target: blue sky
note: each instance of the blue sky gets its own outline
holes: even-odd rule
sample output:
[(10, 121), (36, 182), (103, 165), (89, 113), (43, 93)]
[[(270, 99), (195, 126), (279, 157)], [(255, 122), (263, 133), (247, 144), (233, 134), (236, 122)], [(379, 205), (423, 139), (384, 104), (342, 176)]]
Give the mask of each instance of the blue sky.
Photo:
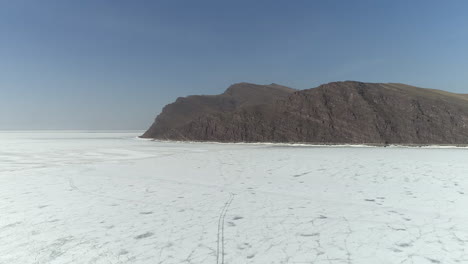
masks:
[(243, 81), (264, 84), (273, 82), (301, 89), (310, 88), (330, 81), (351, 80), (375, 82), (398, 82), (468, 94), (468, 1), (334, 1), (220, 1), (122, 1), (70, 0), (14, 1), (0, 0), (0, 129), (146, 129), (164, 105), (181, 96), (192, 94), (215, 94), (223, 92), (230, 84)]

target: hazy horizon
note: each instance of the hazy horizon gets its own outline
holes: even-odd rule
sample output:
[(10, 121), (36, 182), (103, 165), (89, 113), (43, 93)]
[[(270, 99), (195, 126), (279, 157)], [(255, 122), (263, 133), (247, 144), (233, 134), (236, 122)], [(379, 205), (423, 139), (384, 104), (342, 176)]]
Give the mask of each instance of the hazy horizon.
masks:
[(440, 2), (436, 1), (255, 1), (220, 2), (216, 1), (181, 2), (171, 1), (141, 1), (137, 2), (117, 1), (41, 1), (24, 0), (0, 2), (0, 27), (3, 37), (0, 48), (0, 130), (143, 130), (149, 127), (163, 106), (179, 97), (194, 94), (220, 94), (232, 83), (245, 82), (263, 84), (276, 83), (299, 89), (305, 89), (333, 81), (393, 82), (468, 94), (468, 32), (467, 1)]

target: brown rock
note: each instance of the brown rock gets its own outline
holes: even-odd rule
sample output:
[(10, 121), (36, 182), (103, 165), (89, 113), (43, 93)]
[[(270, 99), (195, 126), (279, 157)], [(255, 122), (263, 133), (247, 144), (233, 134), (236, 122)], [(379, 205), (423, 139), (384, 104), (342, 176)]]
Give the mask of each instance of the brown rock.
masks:
[(185, 98), (179, 98), (176, 102), (165, 107), (152, 126), (143, 136), (147, 138), (182, 140), (233, 142), (296, 142), (319, 143), (418, 144), (468, 144), (468, 96), (437, 90), (419, 88), (402, 84), (366, 83), (348, 81), (325, 84), (316, 88), (298, 91), (280, 85), (256, 85), (244, 83), (233, 85), (223, 94), (215, 96), (192, 96)]

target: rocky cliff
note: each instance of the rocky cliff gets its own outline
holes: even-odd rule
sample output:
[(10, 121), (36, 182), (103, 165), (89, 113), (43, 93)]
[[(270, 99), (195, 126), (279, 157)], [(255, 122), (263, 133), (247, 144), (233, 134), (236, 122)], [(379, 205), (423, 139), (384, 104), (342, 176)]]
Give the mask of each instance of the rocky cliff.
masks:
[(403, 84), (389, 83), (367, 83), (348, 81), (328, 83), (315, 88), (300, 91), (274, 84), (268, 85), (258, 85), (243, 83), (232, 85), (222, 95), (208, 96), (192, 96), (177, 99), (175, 103), (166, 106), (150, 128), (142, 137), (160, 139), (232, 142), (297, 142), (320, 143), (418, 144), (468, 144), (468, 96), (439, 90), (419, 88)]

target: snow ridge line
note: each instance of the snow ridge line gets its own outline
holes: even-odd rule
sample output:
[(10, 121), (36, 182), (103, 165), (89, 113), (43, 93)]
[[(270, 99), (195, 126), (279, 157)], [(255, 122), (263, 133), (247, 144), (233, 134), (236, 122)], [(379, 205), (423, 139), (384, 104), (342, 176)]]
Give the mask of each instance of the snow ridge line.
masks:
[[(218, 221), (217, 243), (217, 249), (216, 264), (224, 264), (224, 222), (228, 209), (232, 202), (234, 198), (234, 194), (230, 192), (230, 196), (228, 200), (221, 211)], [(221, 253), (221, 257), (220, 259), (220, 255)]]

